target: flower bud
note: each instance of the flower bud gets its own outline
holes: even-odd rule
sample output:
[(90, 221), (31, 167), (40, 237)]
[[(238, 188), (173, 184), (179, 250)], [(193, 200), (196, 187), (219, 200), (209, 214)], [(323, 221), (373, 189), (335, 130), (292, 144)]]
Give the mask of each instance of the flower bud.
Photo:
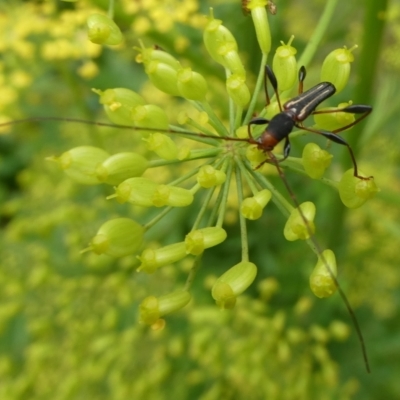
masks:
[(251, 97), (250, 92), (245, 82), (245, 78), (241, 75), (235, 74), (231, 74), (228, 78), (226, 82), (227, 91), (229, 95), (232, 99), (236, 106), (243, 108), (246, 107), (249, 102)]
[(254, 168), (258, 166), (266, 160), (267, 158), (266, 154), (261, 150), (259, 149), (257, 145), (251, 145), (246, 148), (246, 157), (250, 162), (252, 167)]
[(204, 101), (208, 90), (206, 81), (204, 77), (198, 73), (191, 70), (191, 68), (183, 68), (178, 71), (177, 77), (178, 79), (178, 89), (181, 96), (189, 100)]
[(162, 185), (158, 185), (153, 195), (153, 204), (157, 207), (161, 207), (166, 205), (174, 207), (185, 207), (189, 205), (193, 202), (193, 194), (189, 190), (175, 186)]
[(153, 273), (159, 268), (167, 265), (172, 264), (186, 257), (187, 256), (185, 242), (179, 242), (156, 249), (147, 249), (142, 252), (141, 256), (136, 257), (141, 261), (141, 264), (137, 270), (139, 272)]
[(244, 80), (246, 76), (246, 71), (237, 51), (233, 50), (230, 49), (229, 46), (223, 46), (220, 50), (224, 60), (227, 69), (228, 69), (234, 74), (238, 76), (242, 76)]
[(325, 171), (329, 166), (333, 157), (334, 156), (326, 151), (321, 149), (317, 144), (313, 143), (308, 143), (303, 150), (302, 157), (302, 161), (304, 169), (309, 176), (313, 179), (319, 179), (323, 176)]
[(135, 178), (130, 178), (124, 181), (117, 186), (115, 195), (110, 196), (107, 198), (116, 198), (119, 203), (123, 203), (128, 202), (132, 204), (141, 206), (145, 207), (149, 207), (153, 206), (153, 197), (158, 185), (158, 184), (154, 182), (149, 179), (141, 177), (133, 177)]
[(257, 273), (257, 268), (255, 264), (247, 261), (243, 261), (235, 265), (218, 278), (212, 289), (212, 296), (220, 308), (230, 309), (233, 308), (236, 302), (236, 297), (245, 291), (253, 282)]
[(153, 133), (155, 134), (150, 134), (148, 138), (142, 138), (146, 143), (147, 150), (153, 151), (161, 158), (165, 160), (177, 160), (179, 151), (177, 146), (173, 140), (168, 136), (164, 134), (160, 133)]
[(177, 85), (178, 82), (177, 77), (177, 70), (168, 64), (157, 61), (152, 61), (145, 66), (145, 71), (151, 81), (157, 88), (165, 93), (176, 96), (181, 95)]
[(134, 48), (141, 53), (141, 60), (146, 67), (149, 63), (153, 61), (157, 61), (166, 64), (170, 66), (177, 71), (182, 68), (181, 64), (178, 60), (168, 53), (162, 50), (153, 48), (141, 48)]
[(112, 185), (117, 185), (129, 178), (141, 176), (148, 166), (148, 161), (139, 154), (131, 152), (122, 152), (114, 155), (108, 158), (96, 168), (96, 175), (99, 181)]
[(156, 324), (161, 317), (179, 310), (186, 306), (191, 300), (191, 296), (189, 292), (185, 291), (177, 291), (160, 297), (150, 296), (146, 298), (141, 302), (140, 307), (140, 313), (139, 322), (144, 324), (151, 325)]
[[(374, 197), (380, 190), (376, 185), (373, 178), (367, 179), (361, 179), (354, 176), (354, 170), (349, 168), (343, 175), (339, 183), (338, 187), (339, 193), (341, 200), (346, 207), (351, 208), (357, 208), (364, 204), (367, 200)], [(363, 175), (361, 171), (359, 171), (359, 174)]]
[(336, 93), (342, 91), (347, 84), (350, 74), (351, 67), (350, 64), (354, 61), (354, 57), (352, 53), (353, 50), (359, 46), (355, 45), (350, 50), (345, 47), (341, 49), (337, 49), (328, 54), (323, 63), (321, 71), (321, 81), (326, 81), (332, 83), (336, 89)]
[[(169, 125), (167, 113), (160, 107), (155, 105), (148, 104), (146, 105), (140, 105), (134, 106), (131, 110), (131, 118), (138, 127), (159, 129), (162, 130), (168, 130)], [(146, 137), (146, 131), (144, 135)]]
[(270, 191), (265, 189), (259, 192), (252, 197), (244, 199), (241, 205), (240, 211), (244, 217), (251, 220), (255, 220), (261, 217), (262, 211), (267, 204), (270, 200), (272, 195)]
[(268, 21), (266, 8), (267, 0), (250, 0), (247, 5), (247, 8), (250, 10), (256, 32), (257, 39), (261, 50), (264, 55), (268, 54), (271, 48), (271, 34)]
[(282, 46), (279, 46), (276, 51), (273, 60), (273, 70), (277, 79), (278, 83), (278, 88), (281, 92), (290, 89), (295, 83), (298, 75), (297, 64), (295, 56), (297, 51), (291, 44), (294, 38), (292, 35), (287, 45), (283, 43), (285, 42), (281, 42)]
[(227, 236), (226, 232), (223, 228), (217, 227), (208, 227), (192, 231), (185, 236), (186, 252), (189, 254), (198, 255), (202, 254), (205, 249), (215, 246), (221, 243), (225, 240)]
[[(338, 129), (355, 121), (355, 114), (339, 111), (334, 112), (317, 114), (314, 114), (313, 117), (315, 124), (320, 128), (324, 130), (332, 131)], [(346, 103), (341, 103), (336, 107), (326, 107), (317, 110), (319, 111), (324, 111), (342, 109), (347, 107), (351, 105), (351, 102), (344, 102)]]
[[(308, 239), (315, 231), (314, 219), (316, 210), (315, 205), (311, 202), (304, 202), (297, 208), (293, 209), (286, 224), (284, 228), (284, 235), (287, 241), (294, 241), (299, 239), (304, 240)], [(309, 222), (306, 225), (303, 219), (303, 217)], [(303, 216), (299, 212), (299, 207), (302, 212)]]
[(48, 158), (49, 160), (56, 161), (68, 176), (75, 181), (82, 184), (93, 185), (101, 183), (96, 174), (96, 167), (110, 157), (108, 153), (102, 149), (90, 146), (80, 146), (65, 152), (59, 157)]
[(336, 260), (335, 256), (332, 250), (327, 249), (322, 252), (322, 256), (319, 257), (316, 265), (310, 276), (310, 287), (312, 291), (317, 297), (322, 298), (329, 297), (335, 292), (337, 288), (336, 283), (332, 277), (332, 273), (336, 277), (337, 273)]
[(209, 188), (220, 185), (225, 182), (226, 178), (225, 172), (216, 169), (210, 165), (206, 165), (201, 167), (198, 173), (197, 177), (197, 181), (201, 187), (205, 188)]
[(237, 44), (235, 39), (231, 32), (224, 26), (222, 25), (222, 21), (214, 18), (210, 17), (203, 34), (203, 38), (205, 46), (208, 52), (213, 59), (218, 63), (222, 65), (227, 68), (226, 62), (221, 52), (221, 48), (224, 46), (228, 46), (232, 51), (237, 51)]
[(90, 243), (89, 249), (98, 254), (105, 254), (114, 257), (122, 257), (136, 252), (142, 244), (144, 231), (143, 227), (133, 220), (126, 218), (117, 218), (108, 221), (102, 225)]
[[(276, 115), (281, 112), (279, 107), (279, 103), (276, 101), (272, 101), (270, 104), (265, 107), (265, 112), (266, 110), (265, 117), (266, 118), (270, 120)], [(280, 98), (280, 100), (281, 104), (285, 104), (285, 103), (287, 100), (288, 99)]]
[(123, 88), (117, 88), (113, 89), (108, 89), (104, 91), (96, 89), (91, 90), (100, 96), (99, 102), (104, 105), (104, 109), (108, 117), (113, 123), (121, 125), (133, 125), (132, 112), (132, 108), (145, 104), (144, 99), (137, 93), (131, 90)]
[(120, 44), (123, 40), (123, 36), (119, 28), (108, 16), (100, 14), (93, 14), (88, 17), (87, 23), (89, 40), (94, 43), (99, 44), (112, 45), (116, 45)]

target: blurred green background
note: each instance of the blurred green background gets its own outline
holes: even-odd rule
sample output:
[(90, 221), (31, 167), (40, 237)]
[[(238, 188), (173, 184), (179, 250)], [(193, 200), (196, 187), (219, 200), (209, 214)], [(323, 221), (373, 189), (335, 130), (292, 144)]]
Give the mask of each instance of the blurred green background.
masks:
[[(202, 266), (192, 290), (194, 300), (182, 311), (167, 318), (165, 330), (155, 332), (137, 323), (138, 305), (148, 295), (160, 296), (183, 286), (190, 265), (184, 263), (164, 268), (153, 275), (136, 274), (137, 261), (134, 256), (116, 260), (88, 253), (80, 254), (100, 225), (112, 217), (129, 216), (141, 222), (149, 221), (149, 213), (104, 199), (114, 191), (108, 186), (79, 186), (44, 158), (84, 144), (103, 147), (112, 153), (142, 146), (136, 133), (57, 122), (20, 123), (0, 132), (0, 399), (30, 399), (358, 399), (400, 399), (399, 243), (400, 235), (399, 122), (400, 96), (400, 1), (338, 1), (332, 19), (308, 69), (306, 88), (316, 84), (323, 59), (334, 48), (357, 45), (350, 84), (331, 104), (350, 100), (375, 107), (365, 123), (344, 134), (355, 149), (361, 170), (374, 177), (382, 192), (360, 209), (346, 211), (334, 189), (289, 171), (286, 176), (299, 201), (313, 200), (317, 207), (317, 240), (325, 247), (332, 248), (337, 256), (340, 281), (358, 317), (370, 357), (372, 375), (366, 374), (359, 343), (340, 296), (319, 301), (309, 291), (308, 278), (316, 259), (305, 243), (288, 243), (283, 237), (284, 217), (271, 205), (260, 220), (248, 224), (251, 260), (260, 268), (256, 281), (232, 311), (221, 312), (210, 297), (210, 281), (240, 260), (240, 236), (235, 216), (225, 224), (229, 237), (223, 244), (205, 253)], [(156, 44), (205, 76), (213, 88), (211, 104), (222, 104), (224, 71), (207, 55), (202, 43), (201, 18), (212, 5), (215, 15), (235, 34), (248, 74), (248, 84), (252, 88), (261, 58), (250, 17), (243, 16), (239, 1), (116, 1), (115, 20), (124, 33), (126, 43), (115, 50), (87, 44), (84, 23), (89, 12), (107, 7), (106, 1), (7, 1), (0, 3), (0, 120), (42, 116), (77, 117), (95, 121), (106, 121), (93, 88), (125, 87), (142, 92), (147, 101), (165, 107), (173, 121), (186, 104), (161, 93), (149, 84), (132, 48), (141, 38), (147, 46)], [(276, 0), (278, 14), (270, 17), (274, 49), (294, 33), (299, 56), (307, 44), (327, 2), (322, 0)], [(146, 237), (149, 242), (169, 243), (182, 240), (196, 215), (196, 207), (174, 212)], [(330, 172), (335, 178), (351, 166), (347, 150), (331, 144), (330, 150), (335, 156)], [(293, 141), (293, 155), (299, 156), (304, 143), (300, 140)], [(177, 169), (161, 172), (170, 178), (180, 174)], [(277, 178), (270, 178), (285, 194), (283, 185)]]

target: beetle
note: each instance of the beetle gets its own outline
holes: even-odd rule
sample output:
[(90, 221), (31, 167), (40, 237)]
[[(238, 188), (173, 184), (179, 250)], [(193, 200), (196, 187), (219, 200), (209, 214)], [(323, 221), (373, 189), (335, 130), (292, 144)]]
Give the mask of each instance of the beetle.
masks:
[[(352, 149), (348, 143), (342, 137), (337, 134), (355, 125), (368, 116), (372, 111), (372, 107), (368, 105), (352, 105), (339, 109), (316, 111), (316, 107), (324, 101), (335, 94), (336, 89), (332, 83), (328, 82), (322, 82), (303, 93), (303, 83), (306, 76), (306, 70), (303, 65), (299, 71), (299, 94), (282, 105), (279, 98), (277, 80), (271, 68), (267, 65), (265, 68), (265, 89), (267, 100), (267, 105), (269, 105), (270, 101), (266, 87), (267, 77), (271, 83), (277, 99), (280, 111), (270, 120), (262, 117), (258, 117), (251, 120), (248, 125), (249, 143), (254, 144), (265, 153), (270, 154), (277, 144), (284, 140), (283, 158), (279, 159), (280, 163), (289, 156), (291, 147), (289, 137), (294, 127), (314, 133), (319, 134), (336, 143), (346, 146), (348, 148), (353, 164), (354, 172), (354, 176), (365, 181), (373, 177), (364, 177), (358, 174), (358, 169), (355, 157)], [(361, 114), (361, 117), (351, 123), (333, 131), (317, 130), (303, 126), (302, 122), (312, 114), (331, 113), (334, 112), (341, 112), (357, 114)], [(262, 134), (256, 139), (252, 137), (251, 130), (251, 125), (264, 125), (269, 124)]]

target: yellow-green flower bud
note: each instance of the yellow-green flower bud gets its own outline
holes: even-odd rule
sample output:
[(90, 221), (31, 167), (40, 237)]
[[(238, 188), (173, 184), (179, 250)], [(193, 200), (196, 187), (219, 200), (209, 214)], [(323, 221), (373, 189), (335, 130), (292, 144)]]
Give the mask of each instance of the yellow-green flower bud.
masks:
[(212, 296), (220, 308), (230, 309), (235, 305), (237, 296), (244, 292), (253, 282), (257, 273), (257, 268), (255, 264), (247, 261), (243, 261), (235, 265), (218, 278), (212, 289)]
[(247, 138), (249, 137), (248, 132), (248, 125), (244, 125), (236, 129), (235, 133), (236, 137), (241, 138)]
[(247, 8), (250, 10), (256, 32), (257, 39), (261, 50), (263, 54), (267, 55), (271, 48), (271, 34), (268, 21), (266, 8), (267, 0), (250, 0), (247, 5)]
[[(152, 104), (148, 104), (146, 105), (137, 105), (131, 109), (131, 118), (138, 127), (152, 128), (157, 129), (167, 130), (169, 125), (167, 113), (160, 107)], [(146, 136), (146, 131), (143, 135)]]
[(148, 138), (142, 138), (146, 142), (146, 146), (148, 150), (153, 151), (161, 158), (165, 160), (177, 160), (179, 151), (177, 146), (173, 140), (168, 136), (164, 134), (160, 133), (153, 133), (155, 134), (150, 134)]
[(242, 108), (246, 107), (250, 100), (251, 95), (249, 90), (245, 82), (245, 79), (243, 75), (233, 74), (229, 76), (226, 82), (227, 91), (229, 95), (237, 106)]
[[(348, 169), (343, 175), (339, 183), (338, 187), (341, 200), (346, 207), (351, 208), (357, 208), (364, 204), (368, 200), (376, 195), (380, 190), (376, 185), (373, 178), (368, 179), (360, 179), (354, 176), (354, 172), (353, 169)], [(363, 175), (361, 171), (357, 171), (362, 175)]]
[(270, 191), (265, 189), (257, 193), (254, 197), (250, 197), (243, 200), (240, 209), (241, 212), (244, 217), (251, 220), (255, 220), (261, 217), (263, 209), (267, 205), (270, 200), (272, 195)]
[(246, 148), (246, 157), (250, 162), (253, 168), (257, 167), (259, 165), (266, 160), (267, 157), (266, 154), (255, 145), (251, 145)]
[[(294, 209), (293, 210), (284, 228), (284, 235), (287, 241), (294, 241), (299, 239), (304, 240), (308, 239), (315, 231), (315, 226), (313, 221), (315, 216), (316, 210), (315, 205), (311, 202), (303, 202), (299, 207), (302, 212), (303, 216), (301, 215), (298, 208)], [(303, 217), (309, 222), (306, 225)]]
[(134, 48), (141, 53), (141, 60), (146, 67), (151, 61), (157, 61), (171, 66), (173, 69), (178, 70), (182, 68), (182, 67), (179, 61), (171, 55), (165, 51), (153, 48)]
[(56, 161), (66, 174), (68, 176), (75, 181), (82, 184), (93, 185), (101, 183), (96, 174), (96, 168), (110, 156), (107, 152), (102, 149), (90, 146), (80, 146), (63, 153), (60, 157), (49, 158), (49, 160)]
[(224, 61), (226, 68), (227, 68), (233, 73), (231, 74), (236, 74), (238, 76), (242, 76), (244, 79), (246, 76), (246, 71), (237, 51), (229, 49), (229, 47), (227, 46), (223, 46), (220, 51), (223, 56)]
[(185, 236), (186, 252), (189, 254), (198, 255), (202, 254), (205, 249), (215, 246), (221, 243), (225, 240), (227, 236), (226, 232), (223, 228), (217, 227), (208, 227), (192, 231)]
[(226, 178), (225, 172), (216, 169), (210, 165), (206, 165), (201, 167), (198, 173), (197, 177), (197, 181), (201, 187), (205, 188), (209, 188), (220, 185), (225, 182)]
[(218, 63), (222, 65), (227, 68), (226, 62), (220, 49), (224, 46), (228, 46), (232, 51), (237, 51), (238, 47), (235, 39), (231, 32), (223, 25), (221, 20), (210, 18), (206, 26), (203, 34), (203, 38), (205, 46), (211, 57)]
[(119, 203), (123, 203), (128, 202), (137, 205), (145, 207), (149, 207), (153, 206), (153, 197), (158, 185), (158, 184), (154, 182), (149, 179), (141, 177), (134, 177), (136, 178), (131, 178), (124, 181), (117, 186), (115, 195), (109, 196), (109, 198), (115, 197)]
[[(320, 128), (325, 130), (332, 131), (338, 129), (355, 121), (355, 114), (344, 112), (337, 111), (337, 112), (324, 113), (318, 114), (314, 114), (313, 117), (315, 124)], [(337, 109), (342, 109), (347, 107), (351, 105), (351, 102), (339, 103), (338, 107), (326, 107), (317, 110), (320, 111), (325, 111)]]
[[(279, 103), (276, 101), (274, 101), (267, 105), (265, 109), (266, 111), (265, 118), (269, 119), (270, 121), (276, 114), (280, 113)], [(288, 100), (281, 98), (280, 100), (282, 105), (283, 104)]]
[(157, 88), (165, 93), (176, 96), (181, 95), (177, 85), (178, 81), (177, 76), (177, 70), (168, 64), (157, 61), (152, 61), (145, 66), (145, 71), (151, 81)]
[(153, 196), (153, 204), (157, 207), (165, 206), (166, 205), (174, 207), (185, 207), (189, 205), (193, 202), (193, 194), (189, 190), (175, 186), (159, 185), (156, 190)]
[(122, 152), (114, 155), (108, 158), (96, 168), (96, 175), (99, 181), (112, 185), (117, 185), (129, 178), (141, 176), (148, 166), (148, 161), (142, 156), (136, 153), (130, 152)]
[(325, 171), (329, 166), (333, 157), (330, 153), (325, 150), (322, 150), (317, 144), (313, 143), (308, 143), (303, 150), (302, 157), (302, 161), (304, 169), (309, 176), (313, 179), (319, 179), (323, 176)]
[(141, 302), (140, 307), (140, 313), (139, 322), (144, 324), (151, 325), (155, 324), (161, 317), (179, 310), (186, 306), (191, 300), (191, 296), (189, 292), (185, 291), (177, 291), (157, 298), (154, 296), (150, 296), (146, 298)]
[(332, 275), (336, 277), (337, 273), (336, 260), (335, 256), (332, 250), (327, 249), (322, 252), (322, 256), (319, 257), (316, 265), (313, 271), (310, 276), (310, 287), (312, 291), (317, 297), (322, 298), (329, 297), (336, 291), (337, 287)]
[(108, 16), (100, 14), (93, 14), (88, 17), (87, 23), (89, 40), (94, 43), (98, 44), (113, 45), (117, 45), (123, 42), (123, 36), (118, 26)]
[(350, 50), (345, 47), (341, 49), (337, 49), (328, 54), (323, 63), (321, 71), (321, 81), (326, 81), (332, 83), (336, 89), (336, 94), (343, 90), (347, 83), (350, 75), (351, 66), (350, 64), (354, 61), (354, 57), (352, 51), (358, 46), (353, 46)]
[(159, 268), (167, 265), (172, 264), (186, 257), (187, 256), (185, 242), (181, 242), (168, 245), (158, 249), (147, 249), (142, 252), (141, 256), (136, 257), (141, 261), (141, 264), (137, 270), (139, 272), (153, 273)]
[(90, 243), (89, 249), (90, 249), (97, 254), (105, 254), (114, 257), (122, 257), (136, 252), (142, 244), (144, 231), (143, 227), (133, 220), (126, 218), (117, 218), (108, 221), (102, 225)]
[(281, 42), (282, 46), (279, 46), (276, 51), (273, 60), (273, 70), (277, 79), (278, 83), (278, 90), (283, 91), (290, 89), (295, 83), (297, 79), (298, 71), (297, 66), (297, 62), (295, 56), (297, 52), (295, 48), (291, 46), (294, 36), (291, 37), (287, 45), (282, 40)]
[(181, 96), (189, 100), (204, 101), (207, 93), (208, 88), (206, 81), (204, 77), (198, 73), (191, 70), (191, 68), (183, 68), (179, 70), (177, 75), (178, 81), (178, 88)]
[(133, 125), (132, 112), (132, 108), (145, 104), (145, 100), (137, 93), (131, 90), (123, 88), (117, 88), (113, 89), (108, 89), (104, 91), (96, 89), (91, 90), (100, 96), (99, 102), (104, 105), (104, 110), (111, 121), (116, 124), (123, 125)]

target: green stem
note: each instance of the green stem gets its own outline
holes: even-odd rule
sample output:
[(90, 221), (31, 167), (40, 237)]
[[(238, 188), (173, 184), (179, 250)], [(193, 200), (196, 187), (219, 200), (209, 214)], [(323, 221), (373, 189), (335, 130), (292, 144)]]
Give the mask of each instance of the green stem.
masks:
[(236, 167), (235, 173), (237, 190), (239, 206), (239, 217), (240, 227), (241, 239), (242, 257), (242, 261), (249, 262), (249, 254), (248, 241), (246, 221), (244, 217), (240, 211), (240, 206), (243, 201), (243, 187), (242, 176), (240, 170)]
[(262, 87), (264, 81), (265, 67), (265, 66), (267, 62), (267, 55), (263, 54), (258, 75), (256, 84), (249, 106), (248, 110), (242, 125), (246, 125), (249, 122), (253, 115), (255, 108), (258, 96), (259, 93)]
[(114, 10), (115, 6), (114, 4), (114, 0), (109, 0), (108, 15), (110, 19), (113, 19), (114, 15)]
[(325, 5), (325, 8), (313, 33), (309, 41), (298, 62), (298, 65), (303, 66), (301, 65), (307, 66), (313, 57), (324, 35), (333, 16), (334, 11), (337, 4), (339, 0), (328, 0)]

